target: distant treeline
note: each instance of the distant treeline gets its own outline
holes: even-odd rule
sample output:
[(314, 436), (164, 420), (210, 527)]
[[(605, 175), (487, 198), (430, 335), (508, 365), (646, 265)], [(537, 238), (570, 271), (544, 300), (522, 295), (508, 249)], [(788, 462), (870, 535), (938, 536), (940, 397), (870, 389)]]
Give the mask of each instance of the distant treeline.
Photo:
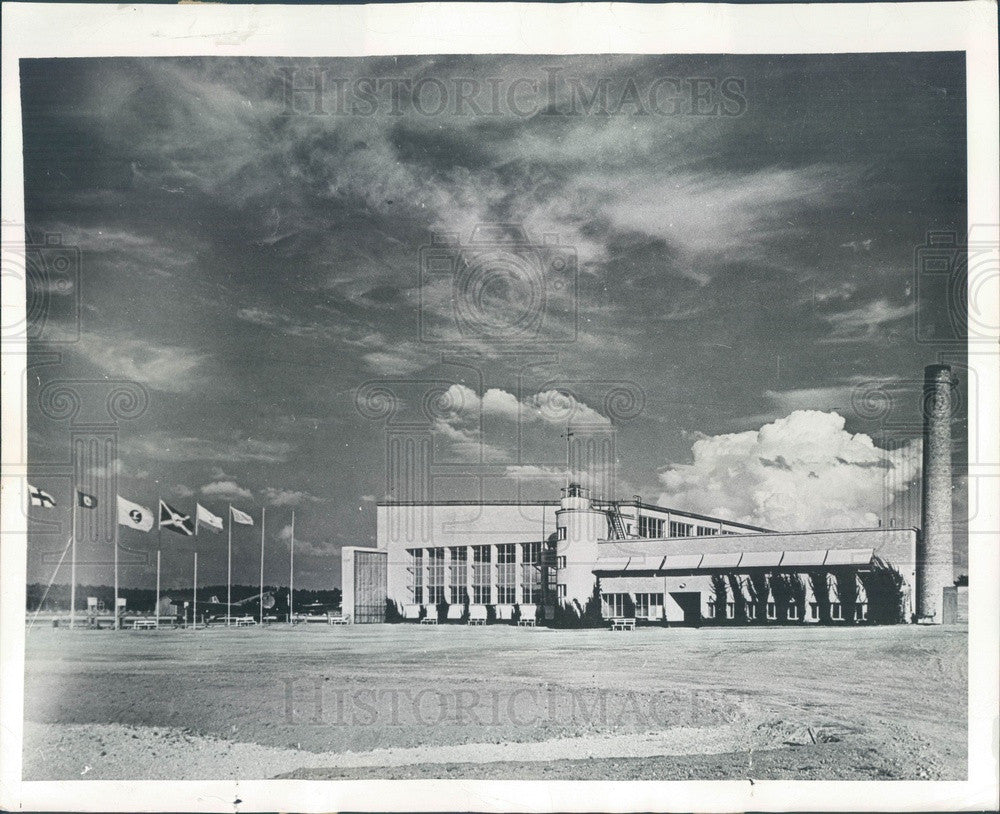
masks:
[[(337, 588), (328, 590), (295, 589), (293, 598), (296, 613), (313, 603), (321, 603), (328, 606), (339, 605), (341, 601), (341, 590)], [(156, 589), (119, 587), (118, 596), (126, 599), (126, 609), (130, 611), (155, 611)], [(88, 596), (95, 596), (109, 612), (114, 601), (114, 586), (77, 585), (76, 606), (78, 610), (86, 610)], [(42, 611), (64, 611), (70, 608), (70, 586), (66, 584), (54, 584), (49, 588)], [(227, 585), (200, 585), (197, 592), (198, 602), (210, 602), (213, 596), (224, 603), (226, 599)], [(26, 586), (26, 609), (32, 612), (38, 609), (46, 588), (43, 583), (31, 583)], [(260, 586), (232, 585), (232, 598), (234, 603), (251, 598), (256, 608)], [(264, 586), (264, 593), (274, 596), (274, 607), (287, 609), (288, 588), (279, 586)], [(192, 597), (192, 586), (184, 588), (161, 588), (161, 597), (188, 598)]]

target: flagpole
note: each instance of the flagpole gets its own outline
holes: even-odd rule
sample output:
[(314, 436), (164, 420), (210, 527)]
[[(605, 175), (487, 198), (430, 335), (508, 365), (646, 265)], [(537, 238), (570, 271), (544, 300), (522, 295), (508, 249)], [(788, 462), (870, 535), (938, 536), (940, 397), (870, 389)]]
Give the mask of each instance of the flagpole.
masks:
[(263, 597), (264, 585), (264, 556), (265, 534), (266, 512), (266, 506), (262, 508), (261, 523), (261, 545), (260, 568), (260, 582), (259, 605), (260, 624), (263, 626), (264, 618)]
[(228, 520), (228, 552), (227, 575), (227, 613), (226, 626), (230, 627), (231, 607), (231, 577), (232, 555), (232, 507), (229, 503)]
[(157, 561), (156, 592), (156, 604), (155, 608), (156, 618), (156, 626), (158, 630), (160, 618), (160, 613), (159, 609), (160, 603), (161, 575), (161, 559), (162, 537), (162, 526), (160, 520), (161, 509), (159, 505), (161, 500), (158, 492), (157, 501), (157, 522), (158, 538)]
[(291, 526), (290, 549), (290, 577), (289, 600), (289, 626), (293, 625), (293, 600), (294, 578), (294, 543), (295, 521), (295, 513), (292, 509)]
[(115, 521), (114, 528), (114, 630), (118, 631), (120, 627), (119, 620), (118, 602), (119, 588), (119, 554), (118, 550), (119, 546), (119, 524)]
[(73, 500), (71, 504), (72, 526), (71, 575), (70, 618), (70, 627), (72, 630), (75, 626), (76, 588), (76, 547), (77, 525), (77, 513), (76, 508), (77, 500)]
[(197, 631), (197, 561), (198, 563), (197, 554), (197, 550), (194, 553), (194, 565), (193, 588), (193, 629)]

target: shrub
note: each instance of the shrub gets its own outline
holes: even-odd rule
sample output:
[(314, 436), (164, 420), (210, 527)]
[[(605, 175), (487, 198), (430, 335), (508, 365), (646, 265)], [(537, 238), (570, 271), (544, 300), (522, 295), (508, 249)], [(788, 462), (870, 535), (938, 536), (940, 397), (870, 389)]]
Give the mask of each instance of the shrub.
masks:
[(749, 574), (748, 579), (754, 599), (754, 604), (756, 608), (756, 623), (763, 624), (767, 622), (766, 613), (767, 598), (769, 591), (769, 579), (767, 574), (762, 572)]
[(901, 574), (890, 564), (876, 557), (871, 571), (861, 577), (868, 599), (868, 621), (873, 624), (899, 624), (905, 622), (905, 605), (904, 580)]
[(827, 623), (831, 621), (830, 610), (830, 598), (828, 576), (827, 572), (822, 570), (815, 570), (808, 572), (807, 577), (810, 581), (814, 597), (818, 607), (818, 615), (820, 623)]
[(402, 613), (397, 603), (391, 599), (387, 598), (385, 608), (385, 623), (399, 623), (404, 621)]
[[(805, 584), (800, 575), (788, 573), (773, 574), (770, 581), (771, 591), (776, 605), (777, 617), (776, 622), (781, 623), (796, 624), (802, 621), (804, 614)], [(797, 606), (799, 612), (797, 619), (793, 620), (788, 619), (788, 610), (791, 605)]]
[(727, 585), (725, 576), (721, 574), (713, 574), (710, 579), (712, 595), (711, 601), (714, 608), (714, 620), (715, 624), (726, 624)]

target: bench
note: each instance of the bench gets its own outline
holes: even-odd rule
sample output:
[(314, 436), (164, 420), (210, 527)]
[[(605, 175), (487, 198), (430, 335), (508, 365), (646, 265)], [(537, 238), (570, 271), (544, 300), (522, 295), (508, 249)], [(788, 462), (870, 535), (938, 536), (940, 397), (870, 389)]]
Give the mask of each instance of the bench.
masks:
[(611, 619), (611, 631), (635, 631), (636, 620), (634, 618), (616, 617)]
[(532, 627), (536, 626), (537, 607), (534, 605), (522, 605), (520, 608), (520, 617), (518, 621), (518, 626), (528, 626)]
[(350, 624), (350, 618), (347, 616), (331, 616), (328, 620), (329, 625), (333, 625), (342, 626)]
[(132, 621), (132, 630), (141, 630), (156, 629), (158, 626), (157, 621), (152, 619), (140, 619)]
[(436, 613), (432, 616), (427, 616), (419, 621), (421, 625), (438, 625), (438, 619)]
[(240, 617), (232, 620), (234, 625), (238, 627), (252, 626), (257, 624), (256, 620), (251, 617)]

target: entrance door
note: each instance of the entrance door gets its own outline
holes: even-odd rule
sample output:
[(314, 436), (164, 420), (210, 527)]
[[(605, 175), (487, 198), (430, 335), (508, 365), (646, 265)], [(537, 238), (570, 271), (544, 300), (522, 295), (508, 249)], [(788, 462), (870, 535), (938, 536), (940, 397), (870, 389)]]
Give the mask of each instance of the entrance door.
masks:
[(688, 625), (696, 625), (700, 624), (702, 620), (701, 613), (701, 596), (700, 592), (671, 592), (670, 596), (677, 604), (681, 609), (683, 613), (683, 624)]

